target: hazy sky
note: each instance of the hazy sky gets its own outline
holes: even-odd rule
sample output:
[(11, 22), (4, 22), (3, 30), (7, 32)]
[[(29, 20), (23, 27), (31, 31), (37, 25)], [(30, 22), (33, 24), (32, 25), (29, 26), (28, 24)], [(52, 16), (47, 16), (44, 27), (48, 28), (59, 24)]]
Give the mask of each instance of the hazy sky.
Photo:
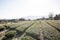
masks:
[(60, 0), (0, 0), (0, 19), (4, 19), (7, 18), (5, 19), (18, 18), (24, 17), (27, 18), (36, 18), (45, 16), (46, 18), (48, 16), (49, 12), (52, 12), (55, 16), (55, 14), (59, 14), (60, 12)]

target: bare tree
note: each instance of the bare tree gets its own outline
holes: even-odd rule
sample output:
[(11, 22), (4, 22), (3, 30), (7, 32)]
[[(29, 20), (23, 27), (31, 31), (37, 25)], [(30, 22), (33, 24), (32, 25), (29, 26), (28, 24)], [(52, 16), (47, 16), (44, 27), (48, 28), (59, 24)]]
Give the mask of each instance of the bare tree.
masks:
[(49, 13), (49, 19), (52, 20), (53, 20), (53, 13)]

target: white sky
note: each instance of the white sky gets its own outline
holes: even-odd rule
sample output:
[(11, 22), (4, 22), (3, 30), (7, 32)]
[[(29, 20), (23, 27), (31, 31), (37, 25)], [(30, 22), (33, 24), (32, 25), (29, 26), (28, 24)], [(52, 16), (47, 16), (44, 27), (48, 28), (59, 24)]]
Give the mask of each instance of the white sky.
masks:
[(42, 16), (48, 17), (50, 11), (51, 12), (55, 15), (55, 14), (59, 14), (60, 12), (60, 0), (0, 0), (0, 19), (6, 19), (19, 18), (24, 17), (25, 18), (29, 18), (34, 19), (32, 18), (37, 18), (44, 17)]

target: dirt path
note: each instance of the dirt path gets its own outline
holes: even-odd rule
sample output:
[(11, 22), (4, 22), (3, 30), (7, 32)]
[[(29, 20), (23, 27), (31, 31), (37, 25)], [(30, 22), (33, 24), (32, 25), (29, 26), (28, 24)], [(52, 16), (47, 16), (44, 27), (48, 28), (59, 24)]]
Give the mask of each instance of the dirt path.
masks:
[(40, 23), (40, 40), (44, 40), (44, 35), (41, 27), (42, 27), (41, 21)]
[(6, 31), (9, 31), (7, 30), (3, 30), (5, 31), (1, 31), (0, 34), (0, 40), (2, 40), (2, 39), (4, 36)]
[(18, 37), (11, 39), (14, 40), (21, 40), (21, 38), (27, 33), (24, 33), (20, 36), (22, 37)]

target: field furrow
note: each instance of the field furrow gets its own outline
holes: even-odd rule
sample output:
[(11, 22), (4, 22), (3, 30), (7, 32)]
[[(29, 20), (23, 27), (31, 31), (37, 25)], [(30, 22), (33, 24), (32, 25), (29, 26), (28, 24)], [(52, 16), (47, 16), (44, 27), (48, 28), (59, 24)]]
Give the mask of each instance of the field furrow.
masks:
[(60, 40), (60, 32), (59, 32), (54, 28), (46, 23), (47, 22), (41, 21), (42, 25), (42, 27), (44, 35), (44, 39), (47, 40)]

